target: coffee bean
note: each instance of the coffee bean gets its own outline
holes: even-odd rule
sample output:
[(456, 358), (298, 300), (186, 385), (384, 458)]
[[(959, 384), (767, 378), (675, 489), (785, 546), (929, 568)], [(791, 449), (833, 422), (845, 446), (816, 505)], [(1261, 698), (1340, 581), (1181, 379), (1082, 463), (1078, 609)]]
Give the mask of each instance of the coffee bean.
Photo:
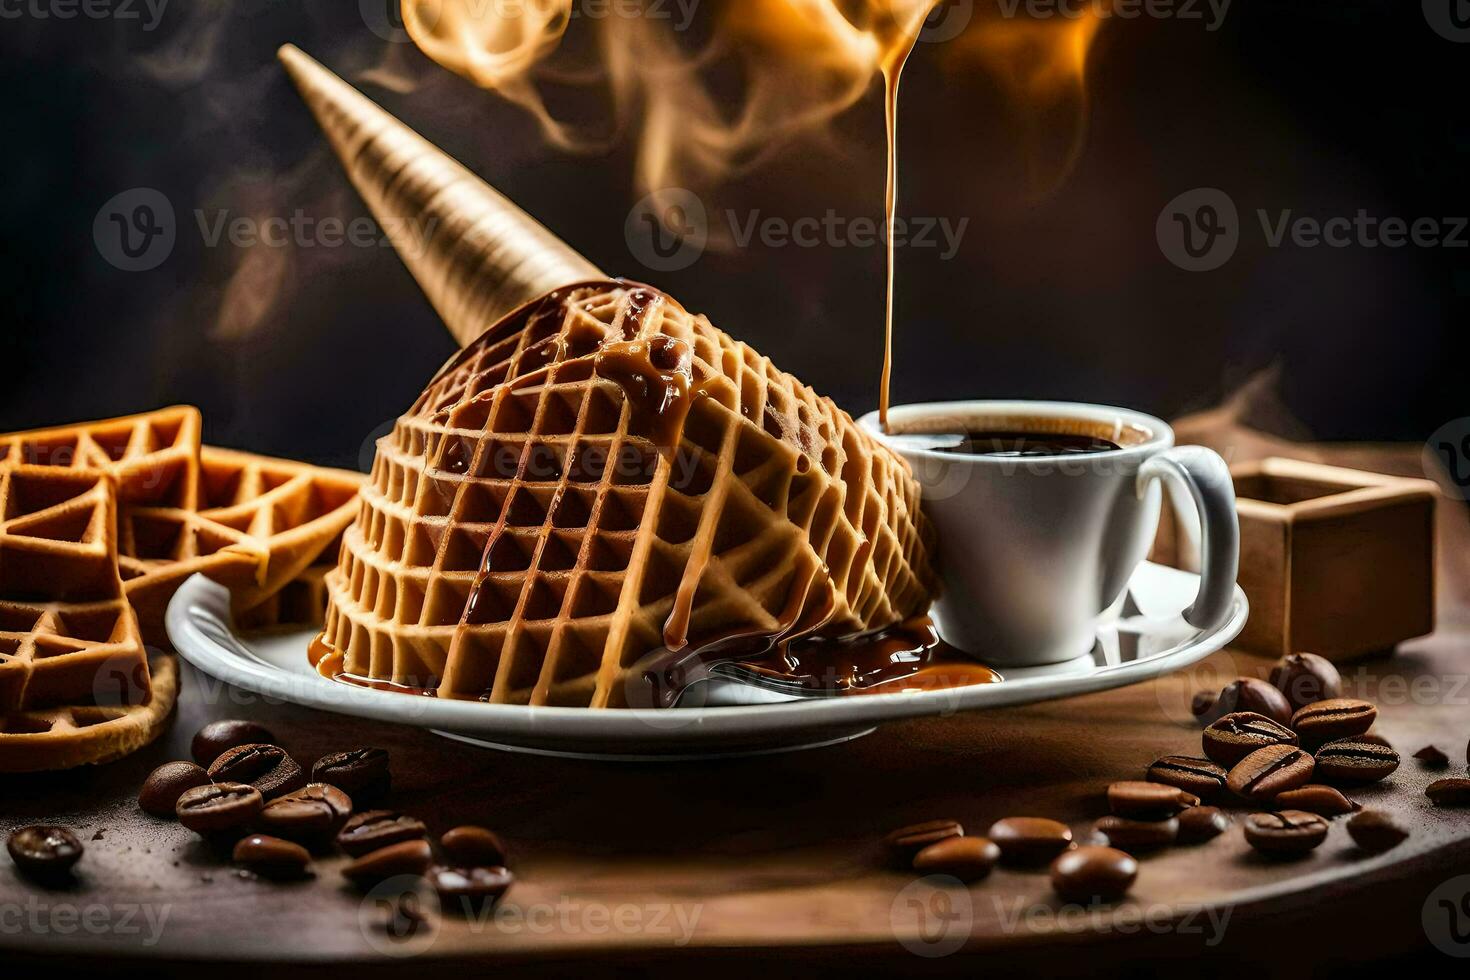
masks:
[(1284, 811), (1250, 814), (1246, 819), (1244, 830), (1246, 840), (1259, 852), (1275, 856), (1299, 856), (1316, 848), (1325, 840), (1328, 832), (1328, 822), (1321, 816), (1303, 811), (1288, 810)]
[(1202, 745), (1204, 752), (1210, 759), (1224, 767), (1232, 767), (1256, 750), (1271, 745), (1298, 745), (1297, 735), (1285, 726), (1263, 715), (1250, 712), (1237, 712), (1219, 718), (1202, 732)]
[(363, 854), (343, 868), (342, 873), (352, 883), (362, 888), (369, 888), (387, 879), (402, 875), (421, 876), (430, 865), (432, 860), (431, 850), (427, 841), (419, 839), (402, 841)]
[(263, 806), (263, 798), (258, 789), (247, 784), (235, 783), (215, 783), (197, 787), (182, 793), (176, 805), (176, 814), (182, 826), (202, 834), (212, 834), (243, 830), (260, 814)]
[(174, 818), (177, 800), (187, 790), (209, 783), (211, 779), (202, 767), (186, 761), (174, 761), (159, 766), (147, 777), (140, 790), (138, 800), (140, 808), (148, 814), (159, 817)]
[(37, 880), (50, 881), (65, 878), (83, 855), (84, 847), (78, 838), (68, 829), (56, 826), (29, 826), (14, 831), (7, 840), (8, 853), (19, 871)]
[(1314, 769), (1313, 756), (1295, 746), (1280, 744), (1256, 750), (1231, 769), (1227, 777), (1227, 784), (1232, 791), (1243, 798), (1261, 801), (1270, 799), (1286, 791), (1300, 787), (1311, 779)]
[(1426, 769), (1446, 769), (1449, 764), (1449, 757), (1435, 745), (1428, 745), (1416, 752), (1413, 757), (1420, 761)]
[(336, 786), (363, 803), (387, 795), (391, 788), (390, 757), (385, 749), (368, 747), (333, 753), (321, 758), (312, 766), (312, 782), (323, 782)]
[(352, 800), (337, 787), (321, 783), (311, 783), (301, 789), (267, 802), (257, 821), (261, 829), (292, 841), (312, 843), (331, 838), (342, 828), (352, 812)]
[(428, 869), (426, 877), (440, 899), (441, 908), (447, 911), (467, 913), (490, 908), (502, 898), (514, 882), (514, 873), (501, 866), (458, 867), (438, 865)]
[(1373, 735), (1360, 735), (1329, 742), (1318, 749), (1316, 754), (1317, 774), (1324, 782), (1353, 785), (1369, 783), (1384, 779), (1398, 768), (1400, 760), (1396, 751), (1381, 738)]
[(1140, 781), (1120, 781), (1108, 786), (1107, 795), (1110, 808), (1115, 815), (1140, 819), (1163, 819), (1174, 815), (1182, 810), (1200, 804), (1199, 798), (1176, 787), (1163, 783)]
[(206, 725), (197, 732), (192, 740), (191, 751), (196, 762), (206, 768), (225, 751), (238, 746), (262, 743), (273, 744), (275, 739), (271, 732), (259, 724), (249, 721), (232, 719), (213, 722)]
[(1115, 848), (1095, 846), (1084, 846), (1060, 855), (1052, 863), (1050, 873), (1053, 889), (1064, 901), (1072, 903), (1115, 902), (1122, 898), (1137, 879), (1138, 863), (1132, 856)]
[[(1207, 725), (1230, 713), (1249, 712), (1263, 715), (1283, 725), (1289, 722), (1293, 711), (1285, 696), (1269, 683), (1257, 679), (1241, 677), (1226, 686), (1214, 702), (1205, 706), (1205, 710), (1194, 712), (1200, 721)], [(1196, 699), (1195, 708), (1200, 707), (1200, 700)]]
[(1406, 840), (1410, 835), (1408, 830), (1404, 828), (1390, 815), (1382, 811), (1372, 810), (1364, 810), (1350, 819), (1347, 824), (1349, 834), (1357, 845), (1364, 851), (1371, 854), (1378, 854), (1391, 849)]
[(1051, 819), (1031, 817), (1009, 817), (998, 821), (991, 826), (987, 835), (1000, 849), (1003, 863), (1020, 865), (1036, 865), (1045, 864), (1072, 846), (1072, 831), (1064, 824)]
[(1470, 806), (1470, 779), (1456, 777), (1438, 780), (1430, 784), (1426, 789), (1426, 795), (1435, 805), (1455, 807), (1462, 806)]
[(1111, 814), (1100, 819), (1094, 825), (1094, 831), (1106, 838), (1109, 846), (1131, 852), (1155, 849), (1173, 844), (1178, 837), (1179, 821), (1174, 817), (1156, 821), (1133, 820)]
[(337, 836), (337, 842), (343, 851), (355, 858), (394, 844), (421, 839), (427, 834), (427, 827), (418, 819), (387, 810), (375, 810), (361, 813), (349, 818)]
[(1357, 699), (1338, 698), (1309, 704), (1295, 713), (1290, 725), (1303, 740), (1316, 743), (1363, 734), (1369, 730), (1377, 716), (1377, 708), (1370, 702)]
[(454, 828), (444, 833), (440, 839), (441, 849), (450, 863), (464, 867), (492, 867), (508, 865), (508, 850), (499, 836), (486, 828), (472, 825), (467, 825)]
[(896, 829), (884, 837), (883, 844), (890, 860), (897, 867), (908, 868), (917, 853), (932, 844), (950, 837), (964, 836), (964, 829), (957, 821), (941, 819), (910, 825)]
[(1331, 662), (1320, 656), (1308, 653), (1294, 653), (1283, 658), (1273, 667), (1268, 681), (1282, 692), (1293, 711), (1313, 702), (1341, 697), (1342, 681), (1340, 673)]
[(1201, 806), (1186, 809), (1177, 818), (1178, 825), (1177, 844), (1192, 845), (1202, 843), (1218, 836), (1230, 827), (1231, 821), (1228, 815), (1216, 807), (1208, 806)]
[(209, 776), (217, 782), (247, 783), (256, 787), (267, 800), (298, 790), (305, 784), (305, 776), (297, 763), (279, 746), (268, 744), (247, 744), (227, 749), (208, 767)]
[(915, 871), (925, 874), (937, 874), (948, 875), (967, 883), (980, 880), (988, 876), (1000, 859), (1000, 848), (992, 841), (983, 837), (951, 837), (927, 846), (915, 855), (912, 866)]
[(306, 849), (298, 844), (272, 836), (257, 834), (241, 838), (233, 848), (232, 858), (235, 862), (262, 876), (277, 879), (288, 879), (301, 877), (310, 865), (310, 855)]
[(1274, 808), (1282, 810), (1290, 809), (1306, 811), (1326, 817), (1336, 817), (1360, 810), (1360, 805), (1350, 800), (1335, 788), (1320, 784), (1309, 784), (1278, 794), (1272, 802)]
[(1166, 756), (1153, 763), (1147, 771), (1147, 780), (1174, 786), (1203, 799), (1217, 798), (1226, 787), (1227, 771), (1208, 759), (1184, 756)]

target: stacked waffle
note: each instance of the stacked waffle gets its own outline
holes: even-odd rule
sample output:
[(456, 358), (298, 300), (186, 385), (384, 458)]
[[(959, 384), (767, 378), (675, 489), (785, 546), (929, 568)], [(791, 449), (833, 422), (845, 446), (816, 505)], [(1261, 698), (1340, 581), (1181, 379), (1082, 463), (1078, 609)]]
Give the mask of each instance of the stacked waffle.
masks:
[(314, 653), (321, 673), (494, 702), (607, 707), (669, 703), (661, 673), (671, 657), (737, 636), (774, 640), (818, 631), (839, 634), (886, 626), (927, 609), (935, 588), (932, 531), (919, 509), (918, 489), (903, 461), (861, 431), (843, 411), (658, 290), (610, 280), (560, 290), (508, 316), (459, 354), (381, 442), (358, 521), (347, 531), (338, 569), (326, 577), (330, 598), (325, 632)]
[(177, 691), (176, 665), (168, 655), (147, 656), (144, 643), (164, 645), (163, 612), (174, 591), (188, 576), (200, 571), (232, 589), (235, 609), (255, 623), (272, 622), (285, 610), (310, 614), (298, 600), (283, 607), (277, 597), (299, 579), (320, 579), (312, 563), (325, 559), (355, 510), (359, 475), (201, 446), (199, 412), (180, 407), (126, 418), (0, 436), (0, 771), (55, 769), (117, 758), (150, 741), (160, 731)]

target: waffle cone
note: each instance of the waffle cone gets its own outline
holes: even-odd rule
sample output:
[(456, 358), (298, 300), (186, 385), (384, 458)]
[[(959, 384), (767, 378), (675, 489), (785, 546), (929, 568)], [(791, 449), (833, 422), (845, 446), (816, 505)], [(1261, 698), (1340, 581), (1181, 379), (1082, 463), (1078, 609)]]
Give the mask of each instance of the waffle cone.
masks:
[(816, 632), (840, 634), (881, 627), (927, 610), (935, 588), (932, 530), (919, 509), (919, 490), (903, 461), (863, 432), (837, 407), (656, 289), (603, 280), (560, 290), (510, 315), (451, 361), (380, 445), (358, 518), (345, 534), (340, 566), (328, 576), (328, 621), (313, 654), (322, 674), (489, 702), (611, 707), (669, 703), (661, 672), (671, 657), (740, 635), (772, 640)]
[(459, 344), (467, 344), (508, 312), (558, 286), (602, 276), (594, 266), (494, 189), (293, 45), (282, 46), (278, 56), (331, 143), (352, 182)]

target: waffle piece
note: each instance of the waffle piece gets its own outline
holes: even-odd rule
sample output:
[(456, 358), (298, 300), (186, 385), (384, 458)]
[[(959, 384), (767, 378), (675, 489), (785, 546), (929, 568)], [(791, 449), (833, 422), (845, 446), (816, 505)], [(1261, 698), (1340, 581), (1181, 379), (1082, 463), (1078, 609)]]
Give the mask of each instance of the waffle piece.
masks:
[(838, 634), (885, 626), (927, 609), (935, 588), (931, 528), (919, 509), (919, 491), (905, 463), (858, 428), (844, 412), (658, 290), (618, 281), (567, 287), (508, 316), (453, 359), (380, 444), (358, 519), (346, 532), (339, 567), (326, 578), (330, 599), (325, 630), (312, 655), (320, 673), (493, 702), (611, 707), (669, 703), (662, 670), (672, 651), (689, 651), (737, 634), (776, 639), (818, 631)]
[(0, 714), (0, 774), (70, 769), (81, 765), (106, 763), (127, 755), (157, 739), (165, 727), (178, 694), (178, 670), (175, 656), (156, 652), (149, 668), (149, 697), (145, 704), (98, 704), (66, 705)]
[(0, 435), (0, 465), (19, 465), (108, 474), (115, 480), (119, 503), (192, 508), (195, 504), (201, 423), (199, 410), (189, 406), (178, 406), (131, 416)]
[(212, 447), (202, 448), (195, 508), (133, 507), (123, 510), (119, 532), (122, 570), (127, 596), (138, 613), (146, 637), (163, 642), (163, 614), (176, 589), (192, 574), (200, 572), (231, 589), (233, 610), (243, 614), (268, 601), (326, 553), (351, 521), (357, 509), (357, 490), (365, 480), (361, 474)]
[[(237, 628), (248, 630), (266, 629), (281, 626), (323, 626), (328, 599), (325, 577), (336, 564), (317, 564), (311, 566), (269, 599), (252, 609), (236, 615), (235, 622)], [(340, 541), (334, 546), (329, 546), (323, 553), (323, 557), (335, 561), (340, 549)]]

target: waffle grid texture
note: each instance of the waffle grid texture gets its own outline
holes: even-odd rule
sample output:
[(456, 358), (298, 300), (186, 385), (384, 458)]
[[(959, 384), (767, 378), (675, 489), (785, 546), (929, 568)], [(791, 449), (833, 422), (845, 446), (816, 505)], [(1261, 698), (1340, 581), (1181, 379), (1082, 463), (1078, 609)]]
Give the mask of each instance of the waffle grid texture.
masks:
[[(612, 280), (561, 289), (509, 316), (456, 356), (381, 442), (357, 520), (346, 532), (339, 567), (327, 576), (329, 603), (318, 669), (450, 697), (519, 704), (616, 707), (655, 704), (649, 657), (740, 635), (779, 637), (814, 632), (841, 634), (885, 626), (927, 610), (935, 589), (932, 534), (906, 463), (859, 429), (848, 415), (662, 292), (635, 284)], [(614, 351), (643, 359), (649, 370), (629, 376), (609, 368)], [(659, 386), (681, 373), (692, 395), (682, 400)], [(665, 431), (670, 412), (686, 408), (682, 425)]]

